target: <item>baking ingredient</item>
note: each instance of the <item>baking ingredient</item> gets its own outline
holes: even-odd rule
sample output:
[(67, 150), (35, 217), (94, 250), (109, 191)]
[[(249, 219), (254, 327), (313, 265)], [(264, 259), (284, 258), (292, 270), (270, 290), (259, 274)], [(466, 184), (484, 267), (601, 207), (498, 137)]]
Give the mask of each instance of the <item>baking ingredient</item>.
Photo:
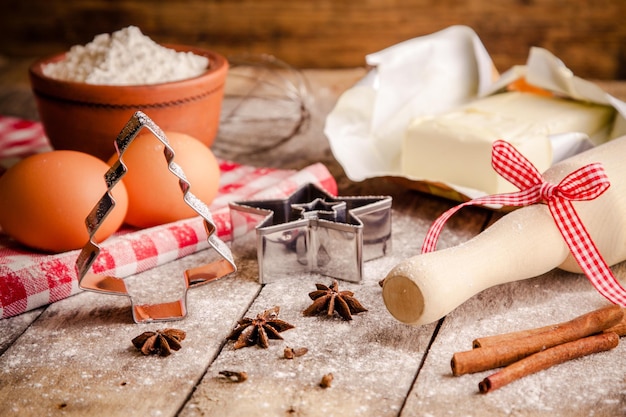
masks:
[(492, 391), (523, 377), (548, 368), (561, 363), (595, 353), (606, 351), (615, 348), (619, 343), (619, 338), (617, 334), (610, 332), (582, 338), (571, 342), (565, 343), (555, 346), (534, 354), (514, 363), (495, 373), (487, 377), (479, 383), (479, 392), (484, 393)]
[(220, 375), (235, 383), (240, 383), (245, 381), (249, 378), (248, 377), (247, 373), (244, 371), (234, 371), (224, 370), (219, 372), (219, 376)]
[(132, 339), (132, 344), (145, 355), (156, 354), (162, 356), (166, 356), (170, 355), (172, 350), (176, 351), (180, 350), (182, 346), (180, 342), (186, 338), (186, 332), (182, 330), (171, 328), (167, 328), (163, 330), (147, 331)]
[(549, 135), (572, 132), (581, 132), (590, 136), (596, 145), (606, 140), (615, 111), (609, 106), (603, 106), (521, 92), (506, 92), (478, 100), (456, 110), (436, 116), (416, 119), (408, 127), (402, 149), (402, 172), (410, 178), (448, 183), (481, 191), (490, 194), (517, 191), (515, 187), (495, 172), (491, 165), (491, 155), (492, 145), (495, 140), (502, 139), (510, 143), (537, 167), (541, 173), (551, 166), (553, 157)]
[(467, 351), (455, 353), (451, 361), (452, 374), (457, 376), (469, 373), (479, 372), (495, 368), (505, 366), (545, 349), (564, 343), (574, 341), (601, 332), (619, 323), (624, 316), (624, 312), (619, 306), (611, 305), (580, 316), (568, 322), (555, 325), (549, 330), (529, 336), (512, 337), (489, 346), (481, 347)]
[[(532, 336), (537, 334), (555, 330), (557, 326), (567, 325), (567, 323), (556, 325), (551, 325), (543, 327), (530, 329), (508, 333), (482, 337), (478, 338), (473, 341), (473, 348), (485, 347), (512, 340), (519, 339), (523, 337)], [(622, 308), (623, 315), (620, 322), (602, 331), (604, 332), (613, 332), (620, 336), (626, 336), (626, 308)]]
[(531, 84), (527, 81), (526, 77), (521, 77), (506, 86), (507, 91), (513, 91), (526, 92), (547, 97), (553, 97), (556, 95), (548, 90), (536, 86)]
[(276, 306), (257, 315), (254, 319), (246, 317), (238, 321), (237, 327), (227, 336), (227, 340), (235, 340), (234, 348), (237, 349), (258, 344), (262, 348), (269, 348), (269, 339), (283, 339), (279, 333), (296, 327), (278, 318), (280, 307)]
[(353, 292), (349, 291), (338, 291), (338, 281), (335, 279), (329, 287), (323, 284), (316, 284), (317, 290), (309, 293), (309, 297), (315, 301), (302, 313), (306, 316), (311, 316), (320, 314), (324, 314), (330, 317), (334, 316), (335, 311), (343, 320), (352, 320), (352, 314), (356, 314), (368, 311), (354, 296)]
[[(60, 252), (80, 248), (88, 242), (88, 235), (85, 219), (108, 189), (103, 177), (109, 168), (106, 163), (90, 155), (76, 151), (58, 150), (33, 155), (20, 161), (0, 177), (0, 224), (4, 232), (19, 242), (32, 248), (50, 252)], [(116, 231), (123, 222), (128, 204), (127, 193), (124, 184), (118, 183), (111, 191), (116, 204), (95, 235), (95, 241), (101, 242)]]
[(325, 389), (331, 387), (334, 376), (332, 373), (324, 374), (319, 384), (320, 387)]
[[(557, 267), (567, 271), (580, 273), (581, 269), (558, 229), (547, 205), (535, 204), (517, 209), (507, 214), (472, 239), (460, 245), (414, 256), (394, 266), (384, 279), (383, 296), (386, 307), (395, 318), (403, 322), (417, 325), (430, 323), (440, 319), (466, 300), (484, 289), (500, 284), (539, 276)], [(543, 177), (548, 184), (557, 184), (566, 176), (589, 163), (601, 163), (611, 184), (603, 194), (590, 201), (572, 201), (573, 207), (609, 267), (626, 259), (626, 165), (623, 161), (623, 156), (626, 152), (626, 136), (607, 142), (556, 164), (543, 173)]]
[(623, 316), (622, 320), (617, 324), (609, 328), (602, 331), (606, 333), (611, 332), (616, 333), (617, 335), (621, 337), (626, 336), (626, 308), (623, 308), (624, 315)]
[(305, 355), (308, 351), (309, 350), (305, 347), (297, 348), (286, 347), (284, 350), (283, 354), (285, 359), (294, 359), (295, 357), (299, 357)]
[(153, 84), (186, 79), (201, 75), (208, 67), (208, 58), (188, 52), (178, 52), (160, 45), (141, 33), (140, 29), (132, 25), (111, 34), (98, 34), (90, 44), (73, 46), (62, 60), (45, 65), (42, 70), (45, 75), (52, 78), (69, 81), (103, 85), (134, 85)]
[[(165, 147), (151, 132), (146, 130), (134, 138), (121, 158), (129, 171), (121, 178), (128, 192), (129, 203), (125, 223), (140, 228), (150, 227), (199, 215), (184, 201), (178, 178), (168, 168), (168, 164), (164, 156)], [(185, 134), (174, 132), (164, 132), (175, 153), (174, 162), (180, 166), (190, 186), (190, 192), (208, 206), (216, 196), (219, 187), (220, 173), (219, 164), (210, 149), (195, 138)], [(108, 161), (111, 166), (118, 158), (116, 153)]]

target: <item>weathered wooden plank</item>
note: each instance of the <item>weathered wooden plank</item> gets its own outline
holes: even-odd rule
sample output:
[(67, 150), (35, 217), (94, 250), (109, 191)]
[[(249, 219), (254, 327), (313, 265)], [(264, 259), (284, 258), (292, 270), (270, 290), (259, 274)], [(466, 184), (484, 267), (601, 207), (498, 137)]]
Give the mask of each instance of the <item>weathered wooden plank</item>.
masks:
[(28, 77), (28, 69), (34, 59), (30, 58), (12, 59), (2, 59), (0, 56), (0, 84), (2, 87), (0, 90), (0, 114), (8, 116), (12, 116), (24, 118), (28, 120), (39, 120), (35, 103), (30, 87)]
[[(623, 415), (626, 411), (624, 395), (626, 388), (623, 372), (625, 368), (623, 343), (612, 351), (564, 364), (516, 382), (498, 391), (485, 395), (478, 395), (478, 384), (489, 372), (455, 378), (451, 374), (450, 361), (454, 352), (470, 349), (472, 340), (483, 335), (496, 334), (555, 323), (569, 319), (602, 305), (607, 302), (593, 290), (585, 277), (557, 270), (531, 280), (503, 285), (485, 291), (474, 297), (447, 316), (403, 409), (402, 417), (424, 415), (423, 409), (432, 414), (474, 415), (478, 409), (483, 416), (517, 415), (552, 416)], [(598, 85), (614, 96), (625, 99), (624, 84), (598, 81)], [(626, 282), (626, 265), (622, 264), (612, 268), (622, 282)], [(502, 213), (495, 213), (490, 222), (500, 217)]]
[[(431, 349), (403, 410), (401, 417), (432, 415), (473, 415), (490, 416), (520, 415), (529, 416), (618, 416), (626, 413), (624, 368), (626, 369), (626, 347), (623, 342), (615, 349), (568, 362), (526, 377), (488, 394), (478, 394), (478, 383), (493, 372), (488, 371), (456, 377), (452, 376), (450, 361), (454, 352), (471, 350), (473, 338), (559, 323), (608, 304), (591, 286), (584, 276), (556, 270), (539, 277), (490, 289), (474, 297), (447, 316)], [(626, 265), (622, 264), (615, 269), (622, 278), (626, 276)]]
[[(140, 415), (175, 415), (220, 349), (224, 336), (247, 309), (259, 290), (259, 285), (253, 278), (246, 276), (245, 267), (240, 274), (190, 290), (188, 295), (189, 315), (183, 321), (140, 325), (133, 323), (127, 298), (85, 292), (51, 305), (0, 358), (0, 415), (38, 416), (52, 415), (61, 411), (66, 415), (85, 416)], [(144, 356), (132, 346), (131, 339), (145, 331), (165, 328), (176, 327), (188, 332), (182, 349), (168, 357)], [(206, 255), (204, 251), (160, 267), (158, 273), (167, 276), (180, 276), (182, 270), (202, 263)]]
[[(305, 293), (312, 289), (314, 280), (329, 283), (327, 279), (297, 277), (280, 285), (268, 285), (250, 309), (251, 314), (274, 304), (282, 303), (281, 316), (297, 327), (285, 334), (285, 343), (275, 343), (267, 350), (252, 348), (235, 352), (230, 344), (225, 347), (188, 403), (182, 415), (204, 415), (227, 416), (252, 415), (277, 415), (291, 413), (326, 416), (351, 414), (372, 415), (396, 415), (415, 374), (434, 327), (423, 327), (420, 332), (409, 334), (389, 317), (371, 311), (356, 318), (350, 323), (327, 319), (305, 318), (299, 314), (309, 303)], [(340, 288), (354, 290), (357, 296), (372, 311), (382, 312), (377, 284), (371, 281), (365, 286), (357, 287), (342, 283)], [(223, 369), (247, 371), (249, 380), (241, 384), (226, 383), (216, 376)], [(285, 346), (307, 347), (310, 351), (304, 356), (290, 360), (281, 358)], [(334, 379), (331, 388), (325, 390), (317, 386), (325, 373), (333, 373)]]
[[(226, 345), (183, 410), (182, 415), (214, 415), (218, 416), (303, 414), (312, 416), (353, 415), (396, 415), (401, 408), (405, 395), (418, 371), (423, 356), (430, 342), (435, 324), (418, 329), (407, 327), (395, 321), (384, 308), (378, 282), (395, 263), (419, 252), (423, 237), (432, 220), (453, 203), (406, 190), (388, 179), (376, 179), (355, 183), (347, 180), (341, 168), (334, 159), (323, 136), (324, 117), (331, 109), (338, 95), (364, 73), (360, 70), (339, 73), (319, 71), (306, 71), (315, 106), (307, 129), (269, 154), (255, 154), (243, 158), (248, 164), (262, 161), (279, 166), (300, 166), (315, 160), (324, 162), (338, 179), (340, 195), (391, 195), (394, 200), (393, 223), (393, 250), (387, 257), (365, 263), (365, 281), (360, 285), (341, 283), (341, 288), (352, 290), (370, 311), (356, 316), (352, 323), (318, 318), (303, 317), (301, 313), (310, 303), (307, 293), (313, 290), (315, 282), (330, 283), (330, 278), (305, 274), (292, 279), (266, 285), (247, 313), (251, 317), (275, 305), (281, 305), (281, 317), (297, 327), (284, 333), (285, 341), (274, 341), (268, 349), (250, 348), (234, 351), (231, 342)], [(442, 248), (467, 239), (480, 230), (488, 213), (478, 210), (468, 210), (453, 221), (442, 237)], [(229, 382), (218, 376), (221, 370), (245, 371), (250, 376), (246, 382), (239, 384)], [(282, 359), (284, 346), (306, 347), (310, 350), (305, 356), (291, 360)], [(329, 372), (334, 374), (333, 387), (325, 390), (318, 386), (323, 375)]]
[(486, 2), (479, 0), (460, 2), (453, 0), (437, 1), (429, 0), (352, 2), (324, 0), (291, 2), (242, 0), (237, 2), (193, 0), (163, 2), (88, 0), (61, 3), (42, 0), (24, 2), (12, 0), (5, 7), (12, 12), (0, 15), (0, 31), (5, 42), (0, 43), (0, 53), (24, 56), (44, 55), (63, 51), (72, 45), (88, 43), (96, 34), (114, 31), (133, 23), (157, 40), (163, 42), (186, 43), (207, 46), (228, 55), (245, 52), (273, 54), (300, 68), (329, 68), (363, 66), (365, 55), (404, 40), (438, 31), (450, 25), (463, 24), (474, 28), (490, 51), (498, 68), (502, 70), (524, 63), (530, 46), (543, 46), (554, 52), (579, 75), (592, 78), (615, 79), (625, 77), (623, 46), (626, 34), (623, 18), (626, 14), (626, 4), (619, 0), (608, 0), (597, 2), (551, 0), (539, 2), (517, 1)]
[[(403, 408), (404, 397), (410, 390), (435, 327), (409, 328), (394, 321), (383, 307), (377, 282), (395, 263), (419, 252), (424, 233), (432, 220), (453, 203), (406, 190), (384, 178), (355, 183), (347, 181), (323, 139), (323, 118), (341, 92), (362, 74), (362, 70), (344, 72), (338, 82), (329, 71), (307, 71), (316, 100), (316, 111), (307, 131), (273, 152), (250, 157), (249, 161), (283, 167), (300, 167), (314, 161), (323, 160), (337, 177), (342, 195), (387, 194), (394, 196), (394, 249), (387, 257), (367, 263), (364, 284), (341, 284), (343, 288), (352, 289), (370, 310), (349, 323), (300, 316), (309, 301), (306, 295), (322, 277), (308, 276), (266, 285), (260, 293), (256, 278), (256, 264), (253, 258), (238, 258), (240, 270), (237, 276), (189, 291), (190, 317), (172, 325), (189, 332), (182, 350), (167, 358), (143, 357), (132, 348), (129, 341), (141, 331), (165, 326), (131, 324), (127, 299), (87, 293), (51, 305), (0, 358), (0, 415), (52, 415), (60, 412), (71, 415), (176, 415), (182, 407), (181, 415), (268, 415), (300, 412), (305, 415), (388, 415), (436, 415), (447, 414), (522, 415), (624, 415), (624, 346), (613, 351), (565, 364), (482, 397), (476, 394), (477, 384), (484, 374), (452, 378), (448, 363), (453, 352), (470, 348), (473, 337), (556, 322), (595, 308), (603, 302), (583, 277), (557, 272), (541, 277), (488, 290), (469, 300), (446, 318)], [(285, 342), (274, 341), (268, 350), (252, 348), (236, 351), (222, 342), (238, 318), (256, 313), (275, 304), (282, 305), (281, 316), (298, 327), (284, 333)], [(444, 231), (441, 247), (456, 245), (476, 234), (490, 215), (482, 209), (465, 209), (451, 220)], [(251, 377), (243, 384), (227, 383), (216, 375), (222, 369), (245, 370)], [(283, 346), (307, 345), (310, 353), (292, 361), (281, 359)], [(202, 262), (200, 253), (150, 273)], [(325, 391), (316, 385), (326, 371), (335, 373), (334, 385)], [(31, 323), (28, 315), (4, 323)], [(618, 276), (626, 276), (624, 264), (617, 267)], [(593, 387), (586, 387), (584, 381), (593, 381)]]
[[(182, 350), (167, 358), (143, 357), (129, 344), (132, 338), (144, 330), (160, 328), (164, 325), (136, 325), (131, 322), (128, 299), (84, 293), (51, 305), (0, 358), (2, 385), (0, 389), (0, 414), (45, 415), (61, 410), (68, 415), (148, 415), (152, 414), (173, 415), (184, 405), (186, 413), (213, 413), (216, 398), (220, 405), (218, 415), (235, 414), (251, 402), (232, 400), (233, 389), (244, 389), (248, 399), (270, 396), (269, 408), (286, 410), (295, 408), (317, 413), (321, 402), (344, 411), (394, 415), (399, 411), (431, 338), (434, 325), (417, 330), (405, 327), (394, 321), (383, 307), (378, 281), (393, 264), (419, 251), (420, 241), (431, 220), (452, 203), (408, 191), (387, 180), (373, 180), (357, 184), (341, 181), (342, 189), (359, 194), (392, 194), (398, 201), (394, 214), (394, 249), (390, 256), (368, 263), (365, 284), (344, 286), (352, 288), (371, 311), (348, 323), (301, 317), (301, 311), (310, 301), (306, 295), (321, 278), (312, 275), (266, 286), (258, 297), (256, 260), (236, 258), (240, 269), (238, 275), (189, 291), (190, 314), (184, 321), (168, 325), (188, 331)], [(297, 167), (320, 160), (328, 163), (331, 170), (341, 172), (321, 135), (324, 117), (339, 93), (355, 80), (354, 73), (328, 86), (326, 73), (310, 79), (316, 105), (309, 128), (278, 150), (264, 155), (267, 164)], [(253, 314), (274, 304), (281, 304), (284, 318), (298, 327), (285, 334), (286, 343), (308, 346), (310, 353), (293, 361), (279, 360), (283, 345), (273, 343), (269, 350), (251, 349), (234, 352), (230, 344), (223, 345), (224, 340), (240, 316)], [(445, 245), (476, 233), (484, 221), (485, 213), (468, 210), (442, 239)], [(184, 268), (202, 262), (203, 253), (199, 253), (129, 279), (140, 282), (144, 277), (174, 276)], [(215, 373), (224, 368), (245, 365), (251, 380), (235, 387), (215, 378)], [(335, 387), (323, 392), (316, 385), (325, 371), (336, 373)], [(185, 402), (211, 363), (207, 374), (189, 403)], [(277, 396), (284, 384), (288, 387), (285, 395)]]
[[(386, 179), (375, 179), (357, 183), (346, 181), (344, 175), (338, 175), (340, 195), (391, 195), (394, 199), (392, 252), (385, 257), (365, 264), (365, 279), (362, 285), (341, 283), (341, 288), (352, 290), (370, 311), (355, 317), (352, 323), (326, 319), (303, 317), (301, 313), (311, 302), (307, 295), (318, 281), (329, 285), (332, 279), (306, 274), (266, 285), (247, 313), (249, 318), (274, 305), (281, 306), (281, 317), (297, 327), (284, 333), (285, 341), (274, 341), (267, 350), (257, 348), (233, 349), (232, 342), (227, 343), (183, 410), (182, 415), (214, 415), (218, 416), (302, 414), (307, 415), (396, 415), (401, 408), (405, 395), (418, 371), (423, 356), (431, 340), (435, 324), (417, 329), (404, 326), (393, 319), (383, 305), (378, 281), (398, 262), (419, 252), (423, 237), (432, 220), (453, 203), (411, 192)], [(304, 156), (323, 159), (332, 170), (341, 171), (318, 136), (322, 129), (319, 117), (329, 110), (333, 101), (320, 94), (329, 91), (322, 72), (315, 72), (309, 80), (315, 95), (316, 112), (306, 133), (295, 138), (274, 152), (277, 158), (273, 163), (294, 163)], [(488, 216), (488, 212), (470, 209), (456, 217), (442, 236), (442, 247), (457, 244), (478, 232)], [(234, 384), (218, 376), (221, 370), (245, 371), (250, 378), (244, 383)], [(305, 356), (291, 360), (282, 359), (284, 346), (306, 347), (310, 350)], [(317, 385), (328, 371), (334, 374), (333, 388), (325, 390)], [(336, 96), (337, 88), (330, 88), (331, 97)]]
[(29, 312), (6, 319), (0, 320), (0, 355), (15, 341), (42, 312), (44, 308), (40, 308)]
[[(403, 325), (393, 319), (384, 306), (378, 281), (398, 262), (418, 252), (429, 222), (414, 219), (429, 216), (434, 206), (432, 198), (405, 191), (402, 200), (397, 203), (401, 211), (394, 211), (392, 252), (385, 257), (367, 262), (364, 268), (365, 276), (362, 284), (339, 283), (341, 289), (353, 291), (355, 295), (369, 311), (355, 316), (351, 323), (336, 318), (304, 317), (301, 312), (312, 303), (307, 294), (314, 289), (316, 281), (329, 285), (333, 279), (309, 274), (299, 274), (290, 279), (266, 284), (246, 315), (250, 317), (277, 304), (281, 307), (280, 317), (297, 327), (283, 333), (284, 341), (272, 341), (268, 349), (252, 347), (235, 350), (232, 342), (226, 344), (180, 415), (187, 416), (201, 416), (281, 415), (288, 414), (315, 416), (396, 416), (401, 409), (405, 396), (418, 372), (423, 357), (428, 347), (437, 323), (416, 328)], [(451, 240), (468, 238), (480, 229), (487, 213), (469, 211), (463, 218), (454, 236), (445, 234), (443, 246), (452, 244)], [(220, 377), (219, 372), (224, 370), (245, 371), (250, 379), (238, 385)], [(290, 360), (282, 358), (285, 346), (309, 348), (306, 355)], [(323, 389), (318, 384), (325, 373), (333, 373), (334, 379), (331, 388)]]

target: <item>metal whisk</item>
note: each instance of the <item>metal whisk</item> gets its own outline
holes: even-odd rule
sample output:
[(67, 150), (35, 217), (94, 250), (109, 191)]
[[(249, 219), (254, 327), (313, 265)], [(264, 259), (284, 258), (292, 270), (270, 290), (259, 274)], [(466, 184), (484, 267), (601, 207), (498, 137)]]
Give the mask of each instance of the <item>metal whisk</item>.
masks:
[(242, 55), (229, 57), (230, 69), (226, 84), (220, 124), (217, 137), (212, 147), (216, 154), (225, 159), (235, 159), (240, 156), (263, 152), (281, 145), (306, 128), (310, 116), (309, 109), (311, 103), (306, 80), (300, 72), (274, 56), (264, 54), (262, 55)]

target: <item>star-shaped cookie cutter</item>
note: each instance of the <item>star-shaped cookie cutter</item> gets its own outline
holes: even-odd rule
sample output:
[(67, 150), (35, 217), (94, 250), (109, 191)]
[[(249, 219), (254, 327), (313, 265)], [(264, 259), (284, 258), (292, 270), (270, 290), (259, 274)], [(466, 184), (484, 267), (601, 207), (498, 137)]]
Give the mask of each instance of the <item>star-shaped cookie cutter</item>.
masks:
[(310, 182), (302, 186), (286, 199), (231, 202), (229, 206), (234, 240), (243, 237), (248, 229), (245, 225), (255, 222), (257, 255), (259, 271), (259, 281), (263, 284), (299, 273), (316, 273), (351, 282), (361, 282), (363, 274), (363, 262), (383, 256), (391, 249), (391, 196), (335, 197)]
[[(142, 322), (176, 320), (184, 318), (187, 313), (187, 289), (218, 279), (237, 270), (229, 248), (215, 234), (216, 228), (208, 207), (190, 191), (190, 184), (187, 180), (181, 167), (174, 162), (175, 154), (162, 130), (143, 112), (137, 110), (116, 138), (115, 145), (119, 158), (104, 175), (107, 191), (88, 215), (85, 222), (90, 239), (82, 249), (76, 261), (76, 268), (79, 279), (79, 287), (86, 290), (107, 294), (128, 296), (130, 299), (133, 318), (136, 323)], [(96, 274), (88, 271), (102, 250), (93, 237), (108, 214), (113, 210), (115, 203), (111, 191), (128, 171), (123, 162), (123, 155), (133, 140), (143, 128), (148, 129), (164, 146), (164, 156), (170, 171), (178, 178), (183, 200), (202, 217), (207, 234), (207, 239), (210, 246), (218, 255), (217, 259), (204, 265), (186, 270), (184, 274), (184, 288), (182, 297), (177, 300), (151, 304), (136, 304), (128, 291), (124, 279), (112, 276)]]

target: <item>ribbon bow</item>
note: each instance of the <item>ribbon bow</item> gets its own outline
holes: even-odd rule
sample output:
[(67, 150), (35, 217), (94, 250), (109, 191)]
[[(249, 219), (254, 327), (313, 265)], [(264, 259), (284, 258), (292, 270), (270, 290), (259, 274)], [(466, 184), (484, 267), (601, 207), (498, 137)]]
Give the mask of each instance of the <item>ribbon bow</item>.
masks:
[(471, 205), (499, 204), (507, 206), (522, 206), (546, 202), (554, 220), (570, 251), (589, 280), (602, 295), (614, 304), (626, 307), (626, 291), (617, 280), (601, 255), (575, 210), (571, 201), (593, 200), (604, 192), (611, 186), (601, 164), (593, 163), (585, 166), (569, 174), (557, 185), (547, 183), (533, 164), (507, 142), (500, 140), (493, 143), (492, 164), (497, 173), (519, 188), (517, 192), (480, 197), (453, 207), (441, 215), (430, 227), (423, 244), (422, 253), (432, 252), (436, 249), (437, 241), (445, 222), (461, 208)]

